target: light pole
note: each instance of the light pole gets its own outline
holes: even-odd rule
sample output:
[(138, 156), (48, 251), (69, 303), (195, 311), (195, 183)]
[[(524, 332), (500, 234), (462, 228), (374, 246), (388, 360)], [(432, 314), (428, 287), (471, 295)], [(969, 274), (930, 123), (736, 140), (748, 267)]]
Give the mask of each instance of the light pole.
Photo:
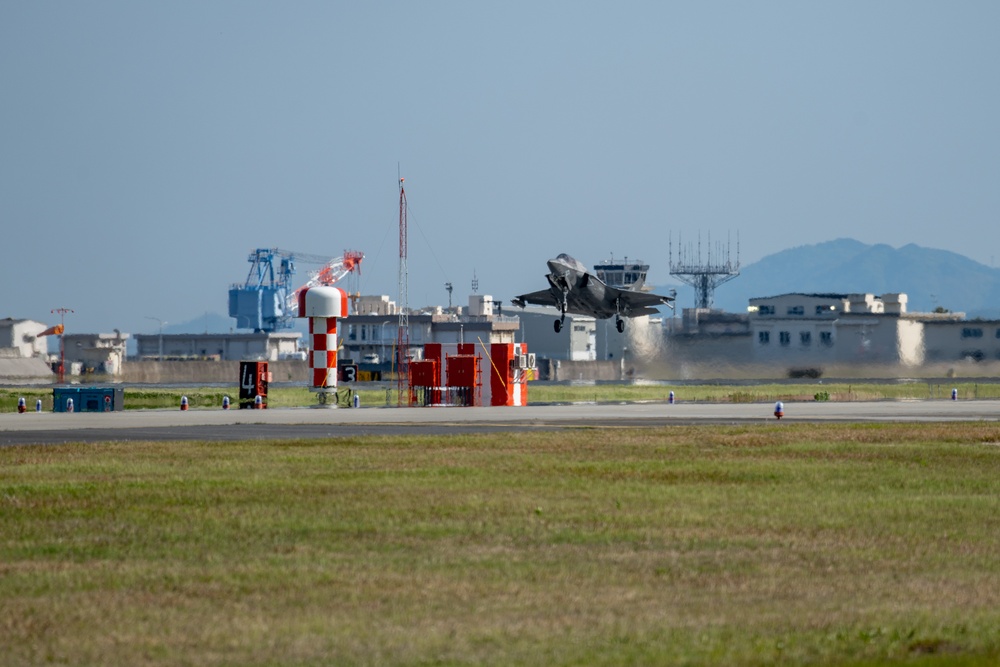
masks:
[(60, 350), (60, 358), (58, 370), (58, 381), (61, 385), (64, 381), (64, 360), (65, 356), (64, 341), (64, 317), (66, 313), (72, 313), (75, 311), (64, 307), (53, 309), (52, 308), (51, 313), (59, 313), (61, 318), (59, 328)]
[(152, 316), (146, 316), (147, 320), (148, 319), (156, 320), (159, 324), (159, 330), (158, 353), (158, 361), (162, 361), (163, 353), (163, 325), (167, 323), (167, 322), (156, 317)]

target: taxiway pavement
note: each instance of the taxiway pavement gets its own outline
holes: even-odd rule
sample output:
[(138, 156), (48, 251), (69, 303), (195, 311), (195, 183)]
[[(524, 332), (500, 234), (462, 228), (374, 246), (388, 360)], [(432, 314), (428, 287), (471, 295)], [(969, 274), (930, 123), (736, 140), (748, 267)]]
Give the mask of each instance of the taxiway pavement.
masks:
[[(153, 440), (195, 440), (224, 441), (299, 438), (322, 438), (396, 434), (482, 433), (582, 427), (662, 426), (701, 423), (728, 424), (774, 422), (774, 404), (684, 403), (669, 404), (659, 403), (610, 403), (558, 405), (533, 405), (524, 407), (344, 408), (273, 408), (262, 410), (216, 409), (168, 410), (146, 410), (100, 413), (0, 413), (0, 445)], [(914, 400), (908, 401), (850, 402), (785, 402), (782, 423), (807, 422), (889, 422), (1000, 421), (1000, 400)]]

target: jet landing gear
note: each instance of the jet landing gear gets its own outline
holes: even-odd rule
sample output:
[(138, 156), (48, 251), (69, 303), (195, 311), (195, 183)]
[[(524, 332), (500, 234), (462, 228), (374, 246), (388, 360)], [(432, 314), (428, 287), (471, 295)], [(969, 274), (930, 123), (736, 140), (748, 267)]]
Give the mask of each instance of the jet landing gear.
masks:
[(554, 321), (554, 331), (559, 334), (563, 327), (566, 313), (565, 306), (561, 310), (561, 317)]
[(616, 328), (619, 333), (623, 333), (625, 328), (625, 323), (622, 317), (623, 314), (627, 316), (628, 312), (628, 306), (622, 302), (621, 296), (615, 299), (616, 319)]
[(559, 319), (555, 320), (554, 325), (554, 330), (556, 333), (560, 333), (563, 327), (566, 313), (567, 309), (566, 296), (567, 289), (563, 289), (563, 300), (560, 306), (561, 315)]

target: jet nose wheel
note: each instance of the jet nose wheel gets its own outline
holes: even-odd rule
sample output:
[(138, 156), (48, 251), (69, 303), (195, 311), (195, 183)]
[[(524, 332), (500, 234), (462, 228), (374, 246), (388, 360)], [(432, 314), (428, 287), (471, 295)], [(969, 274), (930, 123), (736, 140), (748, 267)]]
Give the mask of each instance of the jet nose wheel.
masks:
[(562, 321), (558, 319), (554, 321), (554, 330), (557, 334), (558, 333), (560, 332), (562, 327)]
[(617, 330), (619, 333), (623, 333), (625, 328), (625, 324), (623, 320), (621, 319), (617, 319), (616, 322), (616, 326)]

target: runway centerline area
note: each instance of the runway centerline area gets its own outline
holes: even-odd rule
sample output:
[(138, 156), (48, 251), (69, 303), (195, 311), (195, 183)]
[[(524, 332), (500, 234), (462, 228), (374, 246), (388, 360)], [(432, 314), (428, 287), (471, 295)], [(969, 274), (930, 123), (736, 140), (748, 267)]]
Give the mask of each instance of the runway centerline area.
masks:
[[(517, 407), (353, 408), (273, 408), (262, 410), (217, 409), (167, 410), (142, 410), (102, 413), (0, 413), (0, 445), (149, 440), (198, 440), (219, 441), (351, 437), (371, 435), (437, 435), (449, 433), (484, 433), (584, 427), (658, 427), (687, 424), (730, 424), (776, 422), (773, 403), (731, 404), (727, 403), (600, 403)], [(866, 402), (785, 402), (782, 423), (807, 422), (889, 422), (1000, 421), (1000, 400), (915, 400)]]

